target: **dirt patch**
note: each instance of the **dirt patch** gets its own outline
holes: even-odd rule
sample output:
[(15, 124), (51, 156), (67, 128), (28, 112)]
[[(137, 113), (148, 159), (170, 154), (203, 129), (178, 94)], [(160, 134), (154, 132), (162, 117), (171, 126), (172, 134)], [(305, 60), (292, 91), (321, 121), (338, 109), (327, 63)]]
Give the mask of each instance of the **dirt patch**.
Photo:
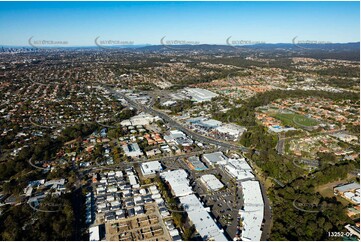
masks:
[(352, 180), (355, 176), (353, 175), (348, 174), (347, 178), (339, 181), (336, 181), (322, 185), (316, 188), (316, 192), (318, 192), (324, 197), (336, 197), (338, 201), (342, 203), (343, 205), (347, 205), (350, 203), (346, 200), (339, 196), (335, 196), (333, 191), (333, 188), (338, 185), (342, 184), (347, 183)]

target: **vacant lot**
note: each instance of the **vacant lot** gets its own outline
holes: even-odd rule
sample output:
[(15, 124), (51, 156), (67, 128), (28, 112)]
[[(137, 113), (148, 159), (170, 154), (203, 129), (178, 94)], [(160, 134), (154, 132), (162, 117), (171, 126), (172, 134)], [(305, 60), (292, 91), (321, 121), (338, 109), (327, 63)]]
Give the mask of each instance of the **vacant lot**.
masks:
[[(351, 182), (354, 177), (354, 175), (352, 175), (348, 174), (347, 178), (342, 180), (336, 181), (321, 185), (316, 188), (316, 191), (320, 193), (323, 197), (331, 197), (335, 196), (333, 192), (333, 188), (338, 185), (343, 184), (350, 182)], [(347, 200), (339, 196), (336, 196), (337, 200), (343, 204), (343, 205), (347, 206), (349, 203)]]

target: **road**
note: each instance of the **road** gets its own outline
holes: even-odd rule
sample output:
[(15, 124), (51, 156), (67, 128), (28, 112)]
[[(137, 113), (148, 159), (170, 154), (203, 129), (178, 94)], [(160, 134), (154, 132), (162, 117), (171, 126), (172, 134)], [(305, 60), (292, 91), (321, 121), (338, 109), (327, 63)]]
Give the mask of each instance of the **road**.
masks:
[(282, 155), (284, 153), (285, 141), (285, 135), (283, 132), (278, 134), (278, 139), (279, 139), (277, 144), (276, 149), (278, 153), (278, 154)]
[(201, 142), (213, 144), (222, 147), (229, 149), (240, 150), (243, 152), (248, 152), (248, 148), (238, 145), (234, 145), (229, 143), (216, 140), (199, 134), (193, 131), (186, 128), (182, 125), (170, 117), (166, 114), (160, 111), (154, 109), (154, 108), (139, 104), (130, 98), (125, 95), (118, 92), (108, 87), (104, 87), (116, 97), (125, 99), (129, 104), (137, 109), (137, 110), (152, 114), (161, 118), (171, 125), (173, 127), (183, 132), (189, 136), (190, 138), (195, 139)]
[(266, 188), (264, 186), (261, 181), (258, 180), (260, 185), (262, 194), (264, 199), (264, 219), (263, 230), (261, 238), (261, 241), (265, 241), (269, 239), (270, 237), (271, 230), (272, 226), (272, 211), (270, 202), (267, 196)]
[[(180, 158), (186, 158), (192, 156), (200, 155), (206, 153), (211, 153), (217, 151), (211, 148), (210, 150), (204, 150), (187, 153), (186, 154), (174, 155), (165, 157), (161, 157), (154, 159), (145, 159), (129, 162), (124, 162), (117, 164), (103, 166), (99, 164), (91, 165), (92, 166), (83, 167), (78, 170), (82, 171), (91, 170), (95, 171), (104, 170), (111, 170), (125, 168), (131, 167), (136, 164), (141, 164), (145, 162), (158, 161), (166, 162), (169, 161), (173, 161)], [(218, 152), (219, 151), (224, 149), (220, 148), (222, 149), (217, 149)]]

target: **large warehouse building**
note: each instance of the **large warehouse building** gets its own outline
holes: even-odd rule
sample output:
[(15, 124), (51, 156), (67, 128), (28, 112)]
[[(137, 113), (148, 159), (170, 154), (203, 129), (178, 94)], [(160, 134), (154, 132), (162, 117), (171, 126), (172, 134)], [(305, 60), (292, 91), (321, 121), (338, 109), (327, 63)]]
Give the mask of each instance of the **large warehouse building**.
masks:
[(260, 185), (258, 181), (246, 181), (242, 183), (242, 190), (244, 201), (244, 209), (240, 211), (243, 226), (242, 231), (242, 241), (260, 241), (262, 233), (262, 225), (264, 213), (264, 203), (261, 190)]
[(210, 216), (201, 203), (197, 197), (193, 194), (185, 196), (179, 198), (179, 199), (184, 209), (187, 213), (189, 218), (194, 225), (198, 233), (199, 233), (203, 240), (224, 241), (228, 241), (220, 229)]
[(193, 193), (192, 189), (189, 185), (189, 181), (187, 178), (188, 175), (184, 169), (180, 169), (178, 170), (170, 171), (161, 173), (161, 178), (165, 180), (169, 185), (173, 194), (178, 197), (181, 204), (184, 209), (187, 213), (190, 220), (192, 224), (194, 224), (196, 230), (202, 238), (203, 240), (222, 241), (228, 241), (221, 229), (217, 225), (205, 208), (199, 200)]
[(188, 175), (185, 170), (180, 169), (178, 170), (170, 171), (161, 173), (161, 178), (165, 180), (169, 185), (171, 189), (172, 194), (176, 197), (188, 195), (193, 193), (192, 189), (189, 185), (189, 180), (187, 179)]
[(211, 101), (211, 99), (218, 96), (218, 94), (212, 92), (205, 89), (195, 88), (185, 88), (186, 95), (190, 97), (193, 101), (198, 102)]
[(217, 177), (212, 174), (208, 174), (201, 176), (200, 180), (205, 186), (208, 190), (213, 191), (217, 191), (223, 188), (224, 186), (217, 178)]

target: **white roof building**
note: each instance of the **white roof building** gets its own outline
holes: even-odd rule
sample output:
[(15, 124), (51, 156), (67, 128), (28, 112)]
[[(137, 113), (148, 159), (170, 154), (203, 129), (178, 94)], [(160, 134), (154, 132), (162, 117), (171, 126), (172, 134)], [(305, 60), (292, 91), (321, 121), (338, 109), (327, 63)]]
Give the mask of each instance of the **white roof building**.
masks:
[(360, 204), (360, 196), (353, 196), (351, 199), (354, 203), (359, 204)]
[(208, 189), (214, 191), (216, 191), (224, 187), (224, 185), (212, 174), (208, 174), (206, 175), (202, 175), (200, 179), (207, 188)]
[(51, 186), (51, 187), (56, 189), (57, 187), (65, 184), (65, 179), (61, 178), (63, 179), (53, 180), (51, 180), (44, 183), (44, 185), (45, 187), (50, 186)]
[(227, 241), (227, 239), (220, 229), (211, 217), (210, 215), (205, 209), (197, 197), (193, 194), (185, 196), (179, 198), (179, 199), (184, 209), (187, 213), (190, 220), (194, 224), (195, 228), (202, 238), (204, 240)]
[(260, 185), (258, 181), (243, 181), (242, 184), (242, 190), (244, 201), (244, 210), (240, 210), (241, 217), (243, 226), (242, 235), (242, 241), (260, 241), (262, 233), (261, 229), (264, 213), (264, 204), (261, 190)]
[(344, 197), (350, 200), (352, 200), (350, 199), (356, 195), (352, 192), (346, 192), (342, 195), (344, 195)]
[(174, 139), (181, 138), (186, 138), (186, 136), (182, 131), (176, 130), (171, 130), (169, 135), (165, 135), (164, 138), (169, 144), (169, 142), (173, 142), (176, 140)]
[(176, 139), (174, 138), (179, 138), (186, 137), (186, 136), (182, 131), (176, 130), (172, 130), (171, 129), (170, 134), (172, 137), (172, 138)]
[(348, 191), (355, 191), (355, 190), (360, 188), (360, 184), (356, 183), (357, 182), (353, 182), (351, 183), (342, 185), (335, 187), (334, 188), (334, 192), (344, 193)]
[(192, 189), (189, 185), (189, 183), (188, 178), (187, 180), (188, 175), (185, 170), (181, 169), (177, 169), (179, 170), (170, 171), (161, 173), (161, 177), (171, 186), (172, 192), (176, 197), (188, 195), (193, 193)]
[(172, 238), (173, 241), (181, 241), (181, 238), (177, 229), (176, 229), (169, 230), (169, 233)]
[(138, 184), (137, 179), (135, 175), (131, 175), (127, 178), (129, 178), (129, 181), (132, 186), (137, 185)]
[(164, 106), (168, 107), (173, 105), (177, 103), (176, 101), (169, 100), (167, 101), (163, 103), (162, 102), (162, 106)]
[(33, 187), (31, 186), (29, 186), (25, 188), (24, 191), (25, 195), (28, 197), (30, 197), (31, 196), (33, 191)]
[(216, 152), (212, 153), (206, 154), (203, 155), (203, 159), (211, 165), (217, 164), (220, 165), (225, 165), (227, 163), (228, 157), (226, 156), (221, 152)]
[(153, 194), (155, 194), (159, 193), (159, 192), (156, 186), (155, 185), (151, 185), (153, 186), (148, 187), (149, 191)]
[(282, 127), (278, 125), (273, 125), (275, 126), (270, 126), (268, 127), (271, 131), (276, 133), (285, 132), (297, 130), (298, 129), (296, 129), (293, 127)]
[(136, 143), (132, 143), (130, 144), (126, 144), (122, 146), (123, 149), (126, 155), (130, 157), (137, 157), (143, 155), (143, 153), (140, 149), (139, 145)]
[(349, 232), (356, 236), (360, 239), (360, 228), (356, 226), (348, 224), (344, 227), (349, 231)]
[(132, 124), (130, 120), (129, 119), (121, 121), (120, 125), (121, 124), (123, 126), (131, 126)]
[(211, 99), (218, 96), (218, 94), (212, 92), (205, 89), (195, 88), (185, 88), (186, 95), (191, 97), (192, 99), (193, 100), (197, 102), (211, 101)]
[(345, 198), (357, 204), (361, 203), (360, 202), (360, 196), (353, 192), (345, 192), (343, 195)]
[(116, 171), (115, 174), (115, 176), (119, 178), (122, 177), (123, 177), (123, 175), (122, 171)]
[(161, 163), (158, 161), (152, 161), (150, 162), (142, 163), (141, 166), (141, 171), (144, 177), (145, 176), (156, 174), (156, 172), (159, 172), (163, 170)]
[(254, 175), (252, 169), (249, 165), (244, 158), (240, 159), (229, 159), (227, 165), (225, 165), (225, 170), (233, 177), (238, 180), (246, 180), (253, 179), (254, 177)]
[(90, 227), (89, 230), (89, 241), (100, 241), (100, 239), (99, 226), (94, 226), (96, 227)]
[(221, 133), (226, 134), (227, 134), (236, 138), (242, 135), (247, 129), (244, 127), (239, 126), (234, 124), (224, 124), (224, 125), (217, 127), (216, 130)]
[(145, 113), (144, 114), (143, 112), (138, 115), (131, 117), (130, 119), (124, 120), (121, 123), (122, 126), (128, 126), (147, 125), (151, 123), (156, 121), (161, 120), (161, 118), (152, 116), (152, 115)]
[(164, 140), (168, 143), (174, 143), (179, 145), (188, 146), (186, 145), (191, 145), (193, 144), (193, 140), (187, 137), (182, 131), (176, 130), (172, 130), (171, 132), (170, 130), (170, 135), (166, 135), (164, 136)]
[(187, 120), (186, 122), (190, 123), (190, 124), (207, 130), (214, 129), (222, 125), (222, 122), (212, 119), (205, 118), (201, 117), (196, 117), (198, 118), (192, 118)]
[(30, 181), (28, 185), (29, 186), (35, 187), (39, 187), (39, 186), (44, 184), (45, 183), (45, 179), (41, 179), (43, 180)]
[(140, 114), (129, 119), (131, 120), (132, 125), (147, 125), (155, 121), (160, 120), (162, 120), (158, 117), (155, 117), (149, 114), (144, 113), (140, 113)]
[(352, 135), (345, 133), (334, 133), (336, 134), (331, 134), (331, 136), (333, 136), (341, 140), (342, 141), (346, 142), (350, 142), (354, 140), (356, 140), (357, 142), (358, 138), (358, 137), (354, 135)]

